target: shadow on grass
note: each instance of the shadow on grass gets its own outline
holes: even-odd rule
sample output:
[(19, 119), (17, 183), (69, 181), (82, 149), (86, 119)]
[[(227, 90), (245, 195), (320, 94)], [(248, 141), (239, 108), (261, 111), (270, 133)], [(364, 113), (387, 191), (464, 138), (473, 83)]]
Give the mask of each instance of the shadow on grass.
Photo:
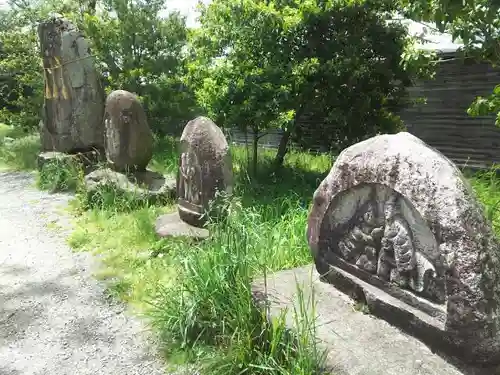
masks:
[(259, 155), (257, 174), (250, 177), (248, 162), (241, 147), (236, 147), (233, 156), (235, 167), (235, 194), (241, 196), (243, 207), (273, 208), (274, 214), (280, 216), (284, 214), (290, 209), (302, 208), (308, 209), (315, 190), (326, 176), (333, 165), (333, 157), (329, 155), (318, 155), (301, 152), (291, 152), (286, 156), (284, 165), (278, 168), (273, 164), (275, 150), (260, 150)]
[[(271, 166), (265, 166), (260, 168), (258, 174), (250, 178), (243, 174), (236, 175), (236, 194), (242, 198), (242, 202), (244, 206), (272, 206), (278, 208), (280, 202), (286, 200), (307, 208), (313, 196), (314, 192), (327, 173), (298, 169), (286, 165), (277, 170)], [(280, 207), (285, 210), (288, 207)]]

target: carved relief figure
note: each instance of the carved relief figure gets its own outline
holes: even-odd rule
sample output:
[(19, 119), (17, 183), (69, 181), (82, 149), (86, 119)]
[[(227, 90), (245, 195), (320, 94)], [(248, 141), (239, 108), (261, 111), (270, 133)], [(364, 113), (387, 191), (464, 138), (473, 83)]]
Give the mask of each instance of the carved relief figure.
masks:
[(375, 273), (377, 265), (377, 250), (380, 246), (380, 239), (383, 232), (383, 227), (375, 205), (373, 201), (369, 201), (363, 208), (365, 213), (357, 218), (353, 228), (348, 234), (345, 239), (341, 240), (338, 245), (340, 251), (345, 259), (353, 261), (359, 267), (369, 272)]
[(422, 293), (429, 285), (430, 278), (436, 277), (435, 268), (425, 256), (420, 252), (416, 251), (413, 240), (411, 231), (407, 222), (401, 213), (398, 207), (397, 195), (393, 194), (386, 203), (385, 216), (385, 228), (384, 235), (382, 240), (377, 271), (378, 276), (404, 287), (408, 287), (417, 292)]
[(195, 163), (195, 157), (193, 153), (189, 152), (184, 152), (181, 155), (180, 176), (181, 175), (180, 181), (183, 187), (180, 190), (182, 194), (182, 199), (194, 204), (197, 205), (201, 204), (201, 198), (199, 188), (197, 182), (197, 169)]
[(401, 197), (394, 191), (388, 194), (387, 190), (377, 196), (376, 189), (372, 189), (368, 200), (359, 206), (354, 216), (349, 222), (347, 232), (337, 243), (339, 255), (347, 261), (354, 264), (359, 268), (384, 280), (414, 291), (435, 300), (441, 300), (442, 291), (437, 290), (433, 282), (436, 275), (435, 265), (418, 249), (413, 237), (413, 233), (401, 210)]

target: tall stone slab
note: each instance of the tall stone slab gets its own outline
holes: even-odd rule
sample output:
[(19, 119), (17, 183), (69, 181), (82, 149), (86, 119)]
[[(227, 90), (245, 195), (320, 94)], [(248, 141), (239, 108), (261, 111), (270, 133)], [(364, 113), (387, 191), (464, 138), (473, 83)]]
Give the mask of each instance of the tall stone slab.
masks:
[(104, 150), (104, 127), (103, 120), (105, 95), (87, 42), (82, 34), (73, 24), (62, 18), (52, 18), (40, 23), (38, 28), (45, 79), (43, 116), (40, 125), (40, 131), (42, 151), (54, 151), (66, 153), (85, 152), (93, 149)]
[(394, 135), (380, 135), (354, 145), (344, 150), (335, 161), (334, 166), (315, 192), (307, 226), (307, 238), (319, 273), (338, 288), (366, 302), (371, 311), (424, 340), (428, 344), (473, 362), (494, 364), (500, 362), (500, 250), (492, 229), (468, 182), (454, 164), (439, 152), (412, 135), (404, 132)]

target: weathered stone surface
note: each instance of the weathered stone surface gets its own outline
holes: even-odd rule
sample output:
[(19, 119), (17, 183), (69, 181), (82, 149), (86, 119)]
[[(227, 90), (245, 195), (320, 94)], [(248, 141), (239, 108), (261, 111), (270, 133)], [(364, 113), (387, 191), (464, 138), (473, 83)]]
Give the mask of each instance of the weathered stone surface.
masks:
[(181, 219), (178, 212), (174, 212), (169, 214), (163, 215), (158, 218), (155, 224), (155, 230), (158, 236), (163, 238), (168, 237), (186, 237), (191, 238), (195, 240), (201, 240), (205, 239), (209, 237), (209, 232), (207, 229), (193, 226), (187, 223)]
[[(480, 369), (465, 365), (462, 361), (435, 351), (435, 346), (430, 348), (416, 338), (403, 333), (400, 329), (365, 313), (368, 307), (370, 313), (376, 312), (378, 304), (386, 304), (388, 309), (398, 310), (402, 302), (368, 283), (364, 283), (368, 294), (374, 297), (368, 300), (367, 306), (358, 304), (338, 289), (318, 280), (320, 275), (310, 265), (266, 275), (266, 279), (255, 279), (252, 289), (258, 302), (266, 302), (272, 317), (279, 317), (285, 308), (287, 326), (291, 329), (297, 329), (296, 318), (302, 321), (303, 315), (296, 316), (295, 311), (304, 311), (310, 323), (316, 325), (316, 335), (320, 350), (324, 350), (326, 355), (326, 373), (338, 375), (489, 375), (498, 374), (495, 368)], [(412, 309), (415, 314), (422, 314), (416, 309)]]
[(104, 106), (104, 93), (87, 41), (74, 25), (62, 18), (52, 18), (44, 22), (40, 23), (38, 28), (45, 78), (45, 93), (43, 119), (40, 123), (41, 146), (43, 151), (56, 151), (70, 153), (95, 149), (104, 150), (104, 126), (103, 122)]
[(153, 150), (153, 134), (148, 124), (145, 112), (137, 96), (129, 92), (122, 90), (117, 90), (110, 93), (107, 98), (105, 107), (106, 155), (108, 162), (112, 168), (119, 171), (132, 170), (144, 170), (152, 158)]
[(110, 185), (124, 192), (134, 194), (138, 199), (155, 200), (159, 199), (164, 200), (175, 198), (176, 190), (176, 184), (175, 177), (171, 176), (164, 176), (158, 173), (148, 170), (127, 174), (112, 170), (108, 168), (102, 168), (92, 172), (85, 177), (85, 184), (88, 192), (92, 192), (96, 190), (101, 186), (106, 185)]
[[(308, 241), (319, 272), (327, 273), (332, 265), (350, 273), (431, 316), (442, 316), (444, 323), (443, 338), (471, 361), (500, 363), (499, 311), (500, 287), (499, 247), (489, 224), (468, 183), (455, 165), (440, 153), (409, 133), (400, 133), (396, 135), (383, 135), (374, 137), (345, 149), (339, 156), (329, 174), (315, 192), (307, 230)], [(336, 278), (326, 276), (330, 282), (339, 282)]]
[(187, 123), (180, 140), (181, 154), (179, 160), (179, 168), (177, 180), (178, 210), (181, 219), (190, 224), (199, 227), (203, 226), (206, 217), (204, 213), (208, 211), (210, 203), (216, 196), (217, 191), (231, 194), (232, 188), (232, 160), (228, 144), (224, 135), (219, 127), (209, 119), (205, 117), (199, 117)]

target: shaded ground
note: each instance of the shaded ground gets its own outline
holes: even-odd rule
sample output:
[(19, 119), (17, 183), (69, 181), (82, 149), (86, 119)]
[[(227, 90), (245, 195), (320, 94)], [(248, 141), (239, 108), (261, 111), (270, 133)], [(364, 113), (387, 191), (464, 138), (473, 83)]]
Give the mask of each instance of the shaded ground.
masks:
[(65, 217), (58, 212), (70, 197), (62, 194), (49, 194), (33, 189), (34, 179), (29, 173), (0, 173), (0, 375), (37, 374), (63, 375), (104, 374), (108, 375), (163, 374), (163, 366), (160, 359), (154, 357), (155, 349), (147, 342), (143, 324), (124, 312), (124, 306), (110, 301), (105, 297), (104, 289), (92, 276), (92, 258), (87, 254), (74, 254), (65, 243), (63, 234), (50, 229), (46, 226)]

